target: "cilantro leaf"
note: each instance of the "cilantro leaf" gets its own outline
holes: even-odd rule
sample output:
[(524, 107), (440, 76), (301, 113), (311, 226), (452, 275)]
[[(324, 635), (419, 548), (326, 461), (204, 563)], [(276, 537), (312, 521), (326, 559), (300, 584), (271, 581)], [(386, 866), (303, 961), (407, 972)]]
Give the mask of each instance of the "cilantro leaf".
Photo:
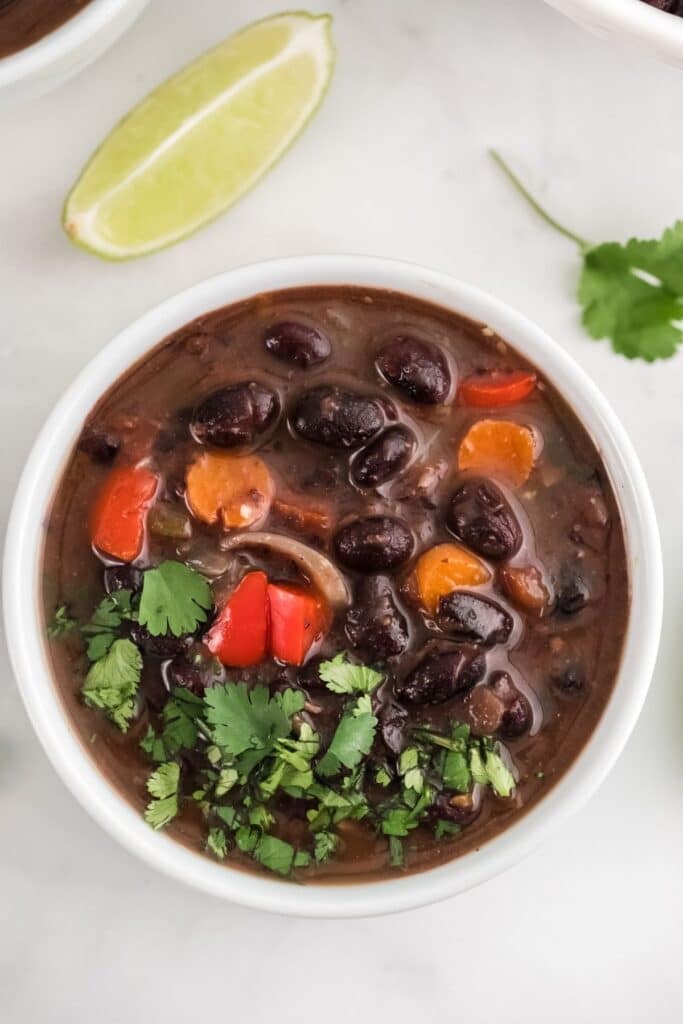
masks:
[(274, 747), (275, 763), (268, 777), (260, 782), (260, 792), (265, 797), (270, 797), (280, 788), (292, 790), (306, 790), (313, 784), (312, 760), (318, 753), (320, 746), (320, 737), (305, 721), (301, 726), (298, 739), (288, 738), (278, 740)]
[(457, 835), (461, 830), (461, 826), (456, 823), (448, 821), (444, 819), (438, 819), (434, 828), (434, 835), (436, 840), (439, 840), (449, 835)]
[(317, 765), (317, 772), (324, 777), (334, 775), (344, 767), (352, 769), (359, 765), (363, 757), (369, 753), (374, 740), (377, 723), (377, 718), (371, 711), (369, 697), (361, 697), (353, 707), (344, 712), (326, 752)]
[(56, 609), (53, 620), (47, 627), (47, 634), (50, 639), (57, 639), (69, 632), (75, 627), (76, 623), (68, 614), (66, 605), (63, 604)]
[(274, 836), (264, 834), (255, 846), (254, 855), (256, 860), (269, 870), (284, 876), (289, 875), (295, 864), (297, 853), (293, 845)]
[(268, 689), (260, 685), (250, 689), (244, 684), (227, 683), (209, 688), (205, 691), (204, 701), (207, 721), (213, 742), (225, 753), (239, 759), (238, 765), (242, 774), (247, 775), (257, 765), (271, 754), (278, 740), (288, 737), (291, 729), (291, 715), (303, 708), (305, 697), (302, 692), (289, 690), (271, 697)]
[(145, 571), (140, 601), (139, 616), (140, 624), (146, 627), (151, 635), (157, 636), (169, 633), (178, 636), (193, 633), (199, 624), (207, 621), (207, 614), (213, 603), (211, 588), (207, 580), (193, 569), (178, 561), (165, 561), (155, 568)]
[(509, 797), (515, 788), (515, 779), (498, 752), (490, 744), (483, 740), (478, 743), (473, 743), (469, 752), (469, 766), (473, 780), (477, 783), (490, 786), (498, 796)]
[(610, 242), (599, 245), (592, 245), (562, 226), (542, 208), (498, 154), (491, 150), (491, 155), (517, 190), (540, 216), (554, 229), (578, 245), (584, 260), (578, 290), (578, 300), (582, 307), (582, 322), (589, 335), (596, 339), (610, 338), (615, 351), (629, 358), (640, 358), (648, 362), (671, 357), (683, 340), (683, 221), (678, 221), (658, 239), (644, 240), (632, 239), (625, 243)]
[(389, 853), (390, 865), (393, 867), (403, 867), (405, 863), (403, 844), (398, 836), (390, 835), (389, 838)]
[(342, 651), (332, 659), (321, 663), (319, 667), (319, 674), (321, 679), (330, 691), (340, 694), (366, 693), (372, 693), (384, 678), (383, 674), (367, 666), (351, 664), (346, 659), (346, 654)]
[(683, 338), (680, 323), (683, 319), (683, 221), (679, 221), (658, 240), (644, 241), (633, 239), (624, 244), (608, 243), (588, 249), (584, 255), (584, 265), (579, 284), (578, 297), (583, 308), (582, 323), (594, 339), (611, 338), (614, 350), (630, 358), (641, 358), (648, 362), (672, 356)]
[(452, 789), (464, 793), (469, 791), (471, 783), (471, 774), (467, 758), (465, 752), (455, 751), (448, 751), (444, 759), (442, 773), (442, 778), (444, 786), (448, 789)]
[(178, 790), (180, 775), (179, 765), (175, 762), (165, 762), (157, 767), (147, 780), (147, 790), (153, 798), (148, 805), (144, 814), (145, 820), (156, 830), (164, 827), (178, 814)]
[(120, 590), (104, 597), (93, 614), (89, 622), (81, 628), (81, 632), (87, 639), (87, 655), (90, 661), (98, 661), (108, 652), (117, 637), (123, 622), (133, 616), (132, 603), (132, 592), (128, 590)]
[(314, 837), (314, 856), (316, 863), (322, 863), (335, 853), (340, 838), (335, 834), (328, 831), (318, 831)]
[(146, 734), (140, 742), (141, 749), (155, 762), (161, 762), (165, 760), (167, 756), (166, 749), (162, 738), (158, 736), (152, 726), (149, 724)]
[(118, 639), (113, 642), (106, 654), (92, 665), (85, 679), (81, 692), (87, 706), (103, 711), (125, 733), (135, 713), (135, 702), (142, 669), (142, 657), (136, 646), (128, 639)]
[(215, 855), (220, 860), (224, 859), (228, 850), (228, 841), (224, 830), (217, 827), (211, 827), (208, 832), (207, 841), (207, 849)]

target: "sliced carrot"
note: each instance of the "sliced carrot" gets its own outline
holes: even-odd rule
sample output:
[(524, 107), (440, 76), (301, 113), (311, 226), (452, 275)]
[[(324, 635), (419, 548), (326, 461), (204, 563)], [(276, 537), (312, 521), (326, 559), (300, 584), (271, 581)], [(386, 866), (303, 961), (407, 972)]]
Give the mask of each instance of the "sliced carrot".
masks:
[(512, 421), (505, 420), (483, 419), (474, 423), (460, 443), (458, 455), (459, 468), (502, 477), (513, 485), (519, 486), (527, 480), (533, 467), (536, 453), (535, 439), (531, 429)]
[(262, 522), (268, 514), (275, 489), (271, 475), (265, 463), (254, 455), (241, 456), (226, 452), (205, 451), (189, 467), (186, 476), (186, 499), (191, 512), (199, 519), (209, 524), (220, 521), (226, 530), (251, 526)]
[(277, 515), (287, 527), (298, 532), (307, 532), (325, 535), (329, 531), (331, 524), (331, 515), (327, 508), (310, 504), (300, 495), (292, 498), (288, 496), (275, 499), (273, 503), (273, 513)]
[(491, 573), (485, 563), (459, 544), (445, 543), (431, 548), (421, 555), (416, 564), (415, 577), (420, 601), (429, 612), (434, 613), (441, 598), (461, 587), (472, 587), (482, 585), (490, 579)]
[(111, 471), (92, 509), (90, 520), (91, 541), (95, 548), (114, 559), (124, 562), (133, 561), (141, 552), (143, 546), (147, 513), (154, 499), (158, 484), (158, 475), (143, 467), (123, 466)]
[(499, 407), (520, 402), (531, 394), (536, 384), (536, 376), (533, 372), (519, 371), (494, 371), (484, 374), (478, 374), (467, 378), (461, 383), (458, 394), (460, 401), (466, 405), (478, 407)]

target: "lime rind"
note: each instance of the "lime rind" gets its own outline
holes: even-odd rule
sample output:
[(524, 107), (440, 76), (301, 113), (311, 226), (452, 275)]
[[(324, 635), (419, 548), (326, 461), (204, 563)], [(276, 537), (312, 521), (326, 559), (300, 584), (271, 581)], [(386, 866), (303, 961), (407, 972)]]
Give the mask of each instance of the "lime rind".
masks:
[[(90, 160), (64, 204), (63, 227), (74, 243), (104, 258), (118, 261), (150, 253), (179, 241), (215, 219), (246, 193), (284, 154), (316, 112), (329, 86), (335, 58), (330, 16), (297, 11), (276, 15), (251, 24), (191, 63), (152, 92), (119, 123)], [(221, 146), (225, 147), (231, 136), (244, 139), (244, 144), (227, 151), (233, 162), (221, 165)], [(271, 51), (265, 60), (254, 60), (250, 67), (250, 46)], [(255, 154), (253, 166), (240, 169), (239, 160), (249, 156), (249, 145)], [(248, 110), (250, 98), (257, 118), (240, 117), (240, 104)], [(150, 127), (153, 143), (147, 146)]]

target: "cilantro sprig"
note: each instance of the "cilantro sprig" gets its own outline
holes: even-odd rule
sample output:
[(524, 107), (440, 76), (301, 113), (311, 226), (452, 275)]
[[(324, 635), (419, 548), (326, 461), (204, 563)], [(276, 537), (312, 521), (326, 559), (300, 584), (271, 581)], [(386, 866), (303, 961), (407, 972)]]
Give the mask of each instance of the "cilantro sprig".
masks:
[(126, 732), (135, 714), (135, 702), (142, 670), (142, 657), (136, 646), (128, 639), (122, 638), (112, 642), (106, 654), (92, 665), (85, 679), (82, 689), (82, 696), (87, 706), (103, 711), (122, 731)]
[(661, 239), (641, 240), (633, 238), (623, 244), (615, 242), (593, 245), (560, 224), (537, 201), (496, 151), (491, 151), (491, 156), (515, 188), (548, 225), (578, 246), (583, 262), (578, 289), (578, 300), (582, 308), (582, 322), (589, 335), (596, 340), (610, 338), (614, 351), (631, 359), (639, 358), (649, 362), (674, 356), (683, 338), (683, 221), (678, 221), (663, 233)]
[(166, 561), (144, 573), (138, 620), (154, 637), (170, 633), (177, 636), (193, 633), (200, 624), (206, 621), (213, 602), (211, 588), (207, 580), (193, 569), (177, 561)]

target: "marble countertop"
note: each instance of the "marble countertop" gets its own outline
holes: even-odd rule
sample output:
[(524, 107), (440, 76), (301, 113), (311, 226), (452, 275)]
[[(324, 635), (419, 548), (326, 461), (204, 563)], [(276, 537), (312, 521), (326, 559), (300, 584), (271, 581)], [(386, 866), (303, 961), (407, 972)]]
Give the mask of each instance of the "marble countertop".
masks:
[(118, 329), (166, 296), (225, 268), (271, 256), (331, 251), (387, 254), (436, 266), (493, 292), (537, 321), (579, 361), (607, 394), (631, 435), (651, 484), (662, 533), (667, 589), (664, 633), (658, 668), (644, 713), (620, 762), (596, 797), (523, 863), (486, 885), (450, 902), (394, 918), (351, 922), (309, 922), (257, 914), (211, 900), (159, 876), (121, 849), (86, 816), (52, 771), (27, 721), (2, 645), (0, 671), (0, 1017), (9, 1024), (246, 1019), (257, 1022), (315, 1015), (330, 1021), (447, 1021), (573, 1024), (577, 1021), (678, 1022), (683, 1014), (680, 938), (683, 921), (683, 678), (677, 638), (683, 624), (683, 565), (681, 431), (683, 356), (655, 367), (628, 362), (582, 334), (573, 297), (579, 263), (570, 243), (552, 233), (517, 200), (486, 156), (487, 146), (499, 146), (558, 216), (581, 235), (598, 240), (657, 235), (681, 213), (680, 73), (595, 40), (538, 0), (332, 0), (339, 64), (327, 103), (297, 146), (252, 194), (216, 223), (170, 251), (126, 265), (105, 264), (68, 244), (59, 227), (60, 204), (87, 156), (113, 123), (153, 85), (235, 28), (276, 8), (270, 0), (154, 1), (135, 27), (97, 64), (50, 96), (0, 116), (0, 480), (0, 516), (4, 526), (22, 463), (47, 412), (75, 374)]

